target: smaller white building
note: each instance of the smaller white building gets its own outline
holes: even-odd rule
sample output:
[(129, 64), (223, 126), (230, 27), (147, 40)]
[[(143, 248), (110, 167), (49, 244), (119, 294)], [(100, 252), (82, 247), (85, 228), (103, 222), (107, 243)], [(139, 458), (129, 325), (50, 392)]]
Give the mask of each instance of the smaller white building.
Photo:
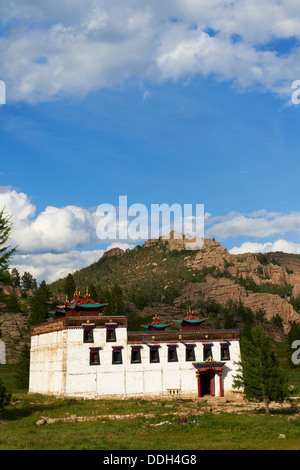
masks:
[(6, 364), (6, 347), (4, 341), (0, 339), (0, 364)]
[(96, 304), (86, 299), (71, 303), (56, 311), (54, 320), (31, 328), (30, 376), (29, 393), (36, 393), (66, 397), (101, 398), (107, 396), (121, 396), (165, 395), (174, 390), (178, 390), (183, 394), (222, 396), (232, 389), (233, 376), (236, 371), (235, 363), (240, 357), (239, 330), (202, 330), (202, 320), (188, 319), (181, 322), (181, 330), (166, 331), (167, 325), (163, 325), (156, 319), (145, 331), (127, 332), (127, 318), (123, 316), (102, 316), (101, 311), (103, 304)]

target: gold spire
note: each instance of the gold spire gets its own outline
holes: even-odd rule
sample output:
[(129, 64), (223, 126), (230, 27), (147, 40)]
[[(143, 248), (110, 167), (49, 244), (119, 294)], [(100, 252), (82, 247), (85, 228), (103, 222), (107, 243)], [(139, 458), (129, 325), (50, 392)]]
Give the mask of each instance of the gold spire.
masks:
[(86, 296), (88, 296), (89, 298), (88, 286), (86, 289)]

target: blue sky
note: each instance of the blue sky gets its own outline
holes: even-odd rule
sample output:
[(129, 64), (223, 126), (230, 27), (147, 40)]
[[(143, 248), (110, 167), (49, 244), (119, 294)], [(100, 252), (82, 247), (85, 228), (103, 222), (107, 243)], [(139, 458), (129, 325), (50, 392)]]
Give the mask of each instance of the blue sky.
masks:
[[(232, 253), (279, 250), (300, 253), (299, 163), (300, 123), (300, 106), (291, 102), (292, 82), (300, 78), (300, 8), (296, 2), (253, 1), (233, 2), (230, 11), (224, 1), (150, 2), (105, 2), (101, 0), (87, 0), (84, 12), (82, 3), (74, 0), (72, 9), (66, 0), (49, 2), (23, 2), (12, 0), (0, 7), (0, 79), (6, 83), (6, 104), (0, 107), (0, 204), (12, 212), (14, 224), (12, 240), (20, 249), (13, 262), (21, 271), (29, 270), (41, 281), (44, 277), (49, 281), (94, 261), (112, 244), (102, 244), (95, 235), (94, 211), (100, 203), (118, 204), (119, 195), (127, 195), (129, 205), (140, 202), (150, 208), (151, 204), (205, 204), (205, 236), (214, 237)], [(123, 247), (133, 246), (129, 240)]]

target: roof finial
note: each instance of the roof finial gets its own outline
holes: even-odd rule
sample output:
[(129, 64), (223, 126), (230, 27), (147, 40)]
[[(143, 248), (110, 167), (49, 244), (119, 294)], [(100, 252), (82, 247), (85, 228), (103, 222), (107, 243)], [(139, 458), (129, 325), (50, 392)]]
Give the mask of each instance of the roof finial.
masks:
[(88, 286), (86, 289), (86, 296), (88, 296), (89, 298)]

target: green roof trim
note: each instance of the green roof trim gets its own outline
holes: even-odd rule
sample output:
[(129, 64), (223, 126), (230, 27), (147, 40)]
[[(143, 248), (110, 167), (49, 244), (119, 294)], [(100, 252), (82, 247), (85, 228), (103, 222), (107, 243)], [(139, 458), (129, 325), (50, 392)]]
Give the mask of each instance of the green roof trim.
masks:
[(206, 318), (204, 319), (185, 319), (178, 321), (180, 320), (175, 320), (176, 322), (180, 324), (184, 322), (189, 323), (200, 323), (206, 320)]
[(148, 325), (140, 325), (144, 327), (144, 328), (148, 328), (150, 326), (154, 328), (161, 328), (169, 326), (169, 324), (165, 324), (155, 325), (150, 324)]
[(94, 309), (99, 308), (105, 305), (106, 304), (93, 304), (90, 303), (86, 304), (81, 304), (77, 305), (80, 309), (81, 307), (85, 308), (90, 308)]

